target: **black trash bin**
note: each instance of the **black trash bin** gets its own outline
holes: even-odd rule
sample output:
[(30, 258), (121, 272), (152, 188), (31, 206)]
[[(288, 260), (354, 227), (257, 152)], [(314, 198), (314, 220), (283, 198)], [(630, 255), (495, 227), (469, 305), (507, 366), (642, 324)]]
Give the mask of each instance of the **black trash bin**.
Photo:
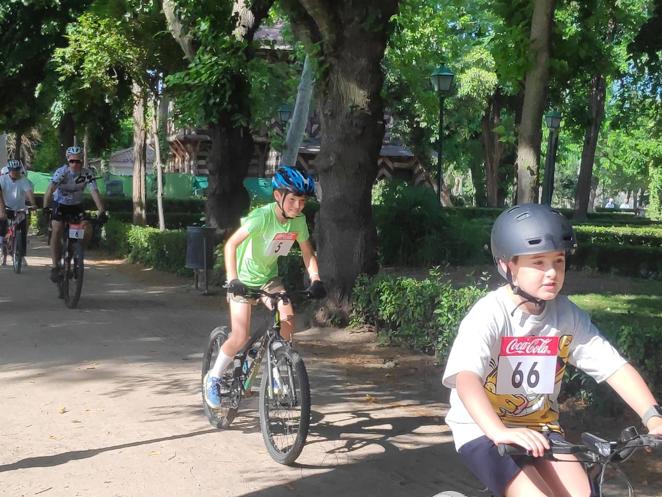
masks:
[(198, 289), (198, 271), (202, 271), (204, 275), (205, 287), (205, 293), (208, 293), (208, 271), (213, 268), (215, 243), (215, 228), (194, 226), (188, 226), (186, 233), (186, 254), (185, 267), (195, 270), (195, 285)]

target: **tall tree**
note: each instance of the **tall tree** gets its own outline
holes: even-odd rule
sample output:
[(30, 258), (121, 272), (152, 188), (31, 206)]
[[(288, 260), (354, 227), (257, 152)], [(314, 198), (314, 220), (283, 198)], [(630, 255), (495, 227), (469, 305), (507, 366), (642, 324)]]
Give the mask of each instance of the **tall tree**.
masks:
[(373, 273), (377, 270), (376, 231), (371, 210), (371, 190), (378, 170), (377, 163), (384, 133), (384, 115), (381, 91), (384, 79), (381, 64), (391, 28), (390, 18), (396, 13), (398, 1), (345, 0), (334, 2), (318, 0), (284, 0), (283, 4), (299, 37), (310, 47), (317, 45), (323, 69), (318, 81), (322, 134), (320, 151), (315, 161), (315, 166), (320, 178), (322, 197), (316, 236), (320, 266), (323, 278), (329, 283), (335, 301), (342, 303), (349, 297), (356, 277), (361, 273)]
[(163, 7), (168, 19), (169, 30), (189, 59), (189, 66), (186, 70), (167, 77), (166, 83), (175, 98), (184, 121), (193, 124), (202, 122), (207, 124), (212, 143), (207, 162), (209, 171), (209, 185), (207, 193), (207, 224), (216, 228), (220, 234), (226, 234), (235, 228), (250, 202), (249, 196), (243, 184), (253, 153), (253, 140), (250, 127), (251, 118), (249, 66), (255, 54), (252, 45), (254, 35), (275, 0), (233, 0), (196, 2), (184, 0), (164, 0)]
[(530, 45), (532, 62), (525, 79), (524, 92), (521, 120), (519, 124), (517, 148), (517, 203), (535, 202), (536, 198), (542, 129), (542, 117), (545, 105), (546, 91), (549, 75), (550, 43), (555, 4), (555, 0), (534, 0), (531, 24)]

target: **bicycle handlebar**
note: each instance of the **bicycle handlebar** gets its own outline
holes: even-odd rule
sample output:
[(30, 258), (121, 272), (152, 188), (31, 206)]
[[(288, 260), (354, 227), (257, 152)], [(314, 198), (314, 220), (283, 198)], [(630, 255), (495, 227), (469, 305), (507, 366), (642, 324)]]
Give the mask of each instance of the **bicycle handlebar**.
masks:
[[(634, 427), (628, 427), (622, 432), (620, 441), (608, 441), (589, 433), (583, 433), (581, 437), (584, 444), (575, 444), (566, 441), (550, 440), (550, 449), (546, 450), (544, 457), (551, 458), (555, 455), (566, 454), (574, 454), (586, 457), (589, 462), (606, 462), (614, 460), (618, 461), (625, 460), (637, 450), (643, 448), (654, 448), (662, 446), (662, 435), (638, 434)], [(529, 455), (528, 451), (521, 446), (509, 444), (498, 444), (498, 455)]]

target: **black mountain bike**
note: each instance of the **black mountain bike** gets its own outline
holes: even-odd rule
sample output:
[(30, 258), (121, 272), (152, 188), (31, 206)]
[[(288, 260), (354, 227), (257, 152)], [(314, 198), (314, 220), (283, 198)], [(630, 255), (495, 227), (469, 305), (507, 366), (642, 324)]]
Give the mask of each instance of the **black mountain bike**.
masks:
[[(92, 230), (98, 230), (104, 221), (82, 214), (71, 216), (65, 216), (63, 220), (63, 227), (61, 241), (53, 240), (52, 243), (61, 243), (61, 256), (58, 264), (59, 272), (57, 281), (58, 297), (63, 299), (67, 308), (75, 308), (78, 304), (82, 291), (84, 276), (84, 244), (85, 226), (84, 221), (89, 222)], [(49, 244), (51, 235), (49, 222)]]
[[(224, 380), (229, 389), (229, 393), (221, 396), (221, 406), (217, 409), (210, 408), (205, 400), (204, 377), (214, 364), (222, 345), (229, 337), (228, 327), (218, 327), (211, 332), (202, 364), (203, 408), (211, 424), (218, 428), (229, 428), (237, 413), (241, 399), (248, 392), (265, 357), (259, 393), (259, 416), (262, 435), (269, 454), (276, 462), (287, 465), (292, 464), (301, 453), (307, 438), (310, 420), (311, 399), (307, 372), (302, 358), (280, 334), (280, 314), (278, 310), (278, 302), (289, 303), (289, 296), (284, 292), (272, 294), (261, 290), (250, 289), (247, 298), (265, 297), (270, 300), (273, 322), (264, 332), (251, 337), (247, 345), (234, 359), (234, 366), (227, 371)], [(310, 298), (308, 291), (300, 294)]]
[(23, 229), (20, 225), (27, 217), (28, 209), (19, 209), (14, 211), (14, 217), (8, 220), (8, 228), (2, 244), (2, 266), (6, 265), (7, 256), (11, 254), (14, 273), (20, 274), (22, 269), (23, 259), (26, 253), (26, 248), (23, 244)]
[[(634, 497), (635, 491), (629, 479), (618, 465), (628, 459), (637, 451), (643, 448), (650, 449), (662, 447), (662, 436), (639, 434), (635, 427), (629, 427), (624, 429), (617, 441), (608, 441), (590, 433), (582, 433), (581, 438), (582, 444), (575, 444), (565, 441), (550, 440), (550, 449), (545, 452), (545, 457), (552, 460), (559, 461), (554, 455), (573, 454), (583, 463), (587, 471), (593, 496), (604, 497), (610, 495), (621, 497), (626, 497), (621, 488), (612, 494), (605, 493), (605, 472), (610, 465), (615, 465), (628, 490), (627, 497)], [(516, 445), (499, 444), (499, 454), (526, 455), (526, 450)], [(466, 497), (465, 495), (454, 491), (438, 493), (433, 497)], [(483, 493), (485, 497), (491, 494)]]

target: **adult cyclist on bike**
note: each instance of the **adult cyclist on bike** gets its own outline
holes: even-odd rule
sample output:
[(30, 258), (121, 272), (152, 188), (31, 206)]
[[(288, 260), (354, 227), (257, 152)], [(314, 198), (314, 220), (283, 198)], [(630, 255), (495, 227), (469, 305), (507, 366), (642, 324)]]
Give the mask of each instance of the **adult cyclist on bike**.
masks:
[[(215, 363), (204, 378), (205, 401), (211, 408), (219, 408), (223, 392), (222, 379), (225, 371), (232, 363), (234, 357), (248, 341), (252, 308), (258, 301), (246, 297), (249, 286), (273, 293), (284, 291), (284, 287), (278, 276), (278, 256), (286, 256), (296, 240), (300, 248), (303, 260), (311, 281), (310, 292), (313, 298), (322, 298), (327, 294), (320, 279), (316, 255), (310, 240), (305, 218), (302, 213), (307, 197), (315, 195), (315, 185), (313, 179), (306, 171), (288, 166), (280, 166), (272, 179), (274, 202), (254, 210), (241, 220), (241, 226), (228, 240), (224, 249), (226, 271), (228, 282), (228, 298), (231, 320), (231, 334), (222, 346)], [(281, 335), (287, 340), (291, 340), (294, 327), (294, 311), (291, 304), (280, 302), (279, 307), (281, 319)], [(268, 307), (268, 301), (263, 301)]]
[[(104, 205), (100, 196), (92, 170), (83, 167), (81, 147), (73, 146), (66, 150), (67, 163), (58, 168), (53, 175), (44, 195), (44, 208), (48, 209), (53, 198), (51, 227), (52, 231), (51, 238), (51, 246), (52, 266), (50, 276), (51, 281), (57, 282), (59, 273), (58, 262), (61, 256), (61, 246), (60, 241), (65, 219), (76, 218), (84, 213), (83, 204), (83, 195), (85, 188), (89, 186), (92, 198), (98, 210), (100, 219), (105, 219), (106, 215)], [(84, 242), (88, 243), (92, 236), (92, 227), (87, 221), (83, 221), (85, 233)]]
[[(26, 196), (32, 206), (36, 206), (32, 183), (23, 175), (23, 166), (20, 160), (9, 160), (6, 166), (7, 173), (0, 176), (0, 190), (5, 203), (0, 205), (0, 246), (6, 234), (8, 227), (8, 219), (14, 219), (17, 210), (25, 209), (26, 205)], [(27, 245), (27, 217), (19, 225), (22, 230), (22, 237), (21, 244), (24, 249)]]

